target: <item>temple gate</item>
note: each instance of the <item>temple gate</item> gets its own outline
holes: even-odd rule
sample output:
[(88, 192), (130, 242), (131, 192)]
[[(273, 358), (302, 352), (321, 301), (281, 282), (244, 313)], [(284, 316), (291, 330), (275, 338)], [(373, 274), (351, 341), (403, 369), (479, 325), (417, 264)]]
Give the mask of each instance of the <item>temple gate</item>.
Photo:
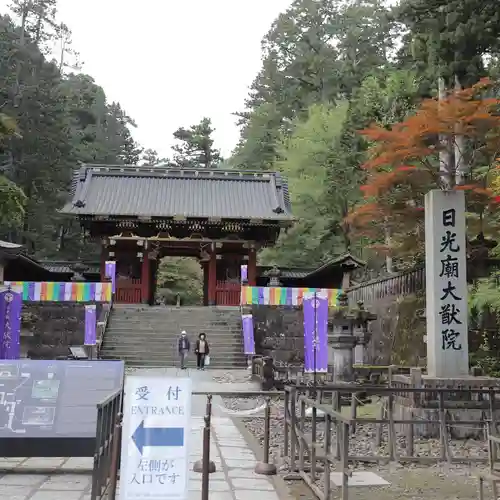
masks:
[(154, 304), (159, 259), (170, 256), (192, 257), (198, 259), (204, 274), (204, 305), (240, 305), (241, 289), (240, 269), (242, 264), (248, 265), (248, 285), (255, 286), (257, 277), (256, 253), (260, 248), (275, 244), (281, 230), (291, 226), (294, 220), (291, 212), (287, 183), (279, 173), (226, 170), (184, 169), (153, 167), (86, 165), (76, 171), (71, 200), (63, 209), (63, 213), (76, 216), (88, 236), (101, 242), (101, 277), (103, 281), (105, 260), (115, 260), (117, 276), (115, 302), (133, 304)]

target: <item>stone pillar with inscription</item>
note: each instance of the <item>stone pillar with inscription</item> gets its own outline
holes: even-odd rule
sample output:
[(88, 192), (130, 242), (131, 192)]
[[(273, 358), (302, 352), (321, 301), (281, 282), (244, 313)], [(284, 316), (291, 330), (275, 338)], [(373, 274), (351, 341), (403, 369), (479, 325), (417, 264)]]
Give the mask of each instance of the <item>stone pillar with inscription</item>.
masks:
[(468, 344), (468, 322), (466, 260), (465, 197), (463, 191), (432, 190), (425, 196), (425, 243), (426, 265), (426, 305), (427, 339), (427, 376), (439, 378), (450, 378), (463, 377), (469, 375)]

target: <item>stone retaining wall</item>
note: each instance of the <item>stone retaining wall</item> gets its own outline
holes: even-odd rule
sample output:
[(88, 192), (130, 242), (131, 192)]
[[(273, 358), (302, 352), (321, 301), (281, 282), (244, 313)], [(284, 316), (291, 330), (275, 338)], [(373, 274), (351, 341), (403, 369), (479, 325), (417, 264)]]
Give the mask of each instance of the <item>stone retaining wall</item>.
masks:
[[(42, 359), (54, 359), (58, 356), (64, 356), (68, 354), (68, 346), (77, 345), (83, 345), (84, 339), (85, 323), (84, 319), (85, 315), (84, 305), (75, 303), (23, 303), (21, 329), (21, 356), (26, 357), (29, 350), (33, 358)], [(97, 318), (100, 315), (102, 304), (97, 304)]]

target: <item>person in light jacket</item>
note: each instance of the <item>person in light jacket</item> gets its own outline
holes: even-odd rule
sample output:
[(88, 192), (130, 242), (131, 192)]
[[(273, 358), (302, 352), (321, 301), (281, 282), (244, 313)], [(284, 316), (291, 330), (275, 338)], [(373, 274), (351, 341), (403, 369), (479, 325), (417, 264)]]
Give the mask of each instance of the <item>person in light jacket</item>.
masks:
[(205, 333), (200, 333), (195, 348), (195, 353), (197, 357), (197, 370), (205, 370), (205, 361), (210, 352), (209, 344), (206, 338)]
[(181, 369), (186, 369), (185, 364), (187, 356), (190, 350), (190, 342), (188, 337), (186, 331), (182, 331), (178, 341), (178, 350), (181, 362)]

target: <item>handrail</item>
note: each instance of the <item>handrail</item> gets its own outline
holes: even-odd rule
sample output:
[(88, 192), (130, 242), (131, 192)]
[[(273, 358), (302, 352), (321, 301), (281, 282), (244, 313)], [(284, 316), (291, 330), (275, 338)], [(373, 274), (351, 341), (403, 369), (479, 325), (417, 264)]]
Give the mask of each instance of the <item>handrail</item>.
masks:
[(97, 413), (96, 436), (92, 479), (91, 500), (102, 500), (110, 488), (113, 493), (108, 500), (115, 500), (117, 471), (119, 466), (119, 451), (123, 397), (123, 389), (118, 389), (109, 395), (96, 405)]
[(118, 389), (108, 395), (107, 397), (102, 400), (96, 405), (97, 409), (102, 408), (108, 404), (115, 399), (116, 399), (117, 396), (121, 394), (122, 390), (123, 389)]
[(111, 312), (113, 308), (113, 301), (103, 304), (103, 306), (97, 323), (96, 338), (96, 357), (99, 358), (100, 352), (104, 338), (104, 335), (107, 327)]

